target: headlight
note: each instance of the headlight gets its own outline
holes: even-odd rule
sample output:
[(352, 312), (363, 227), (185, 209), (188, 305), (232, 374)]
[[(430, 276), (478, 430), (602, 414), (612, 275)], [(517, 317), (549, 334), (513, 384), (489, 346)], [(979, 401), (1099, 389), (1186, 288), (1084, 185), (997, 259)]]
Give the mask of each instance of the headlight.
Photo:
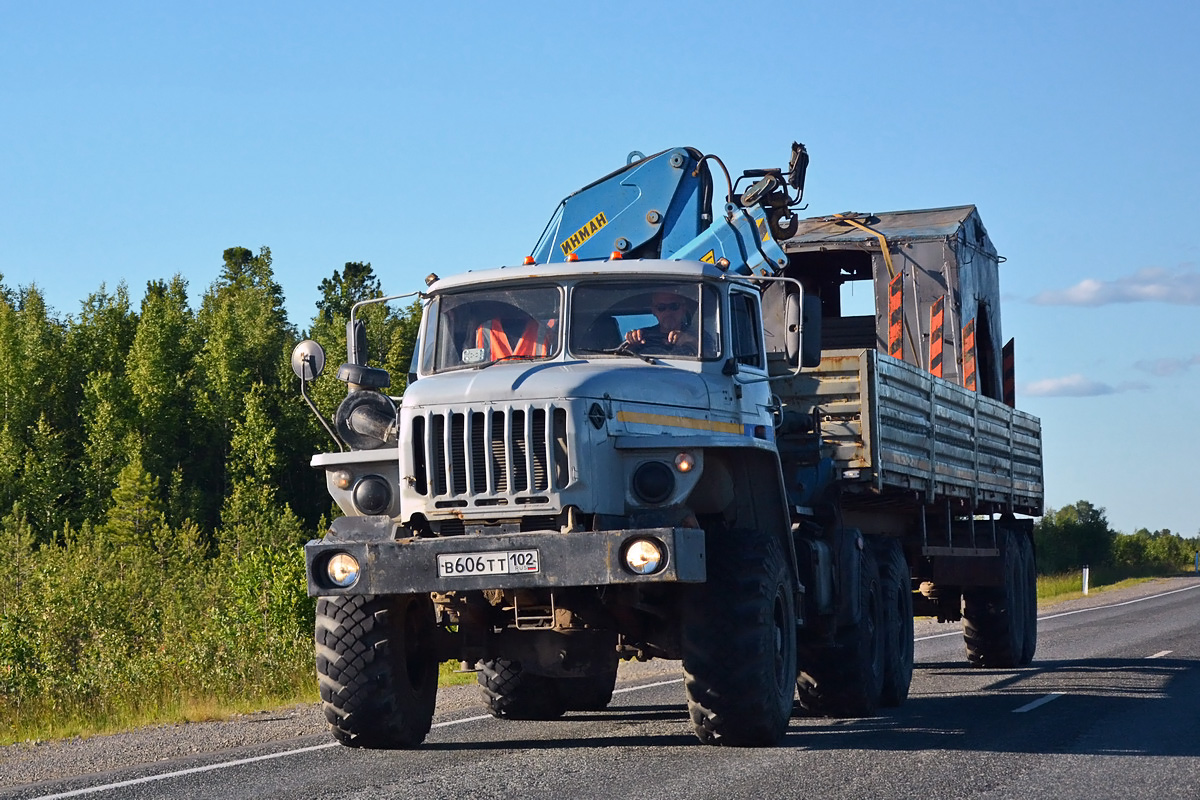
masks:
[(337, 587), (346, 588), (352, 585), (357, 581), (360, 570), (360, 566), (356, 559), (347, 553), (339, 552), (330, 557), (326, 564), (326, 572), (331, 582)]
[(386, 513), (391, 505), (391, 491), (386, 481), (380, 476), (368, 476), (363, 478), (356, 483), (352, 492), (352, 499), (356, 509), (365, 515), (376, 515)]
[(649, 575), (658, 572), (663, 566), (665, 562), (665, 555), (663, 546), (659, 542), (649, 539), (634, 539), (624, 547), (624, 560), (627, 567), (636, 574)]
[(658, 461), (648, 461), (637, 467), (632, 478), (632, 490), (636, 497), (643, 502), (649, 504), (659, 504), (667, 500), (675, 490), (675, 477), (670, 467), (665, 463)]

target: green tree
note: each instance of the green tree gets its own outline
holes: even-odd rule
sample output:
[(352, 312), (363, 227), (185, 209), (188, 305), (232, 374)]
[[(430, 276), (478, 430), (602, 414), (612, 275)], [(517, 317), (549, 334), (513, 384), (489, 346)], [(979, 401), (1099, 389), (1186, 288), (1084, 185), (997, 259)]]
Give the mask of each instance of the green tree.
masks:
[(84, 518), (94, 521), (101, 520), (108, 507), (121, 470), (128, 460), (127, 439), (133, 427), (134, 407), (128, 382), (123, 375), (105, 371), (93, 373), (87, 377), (84, 387), (84, 398), (82, 411), (84, 440), (83, 466), (79, 473), (79, 486)]
[(129, 446), (133, 453), (124, 467), (120, 470), (117, 485), (112, 494), (112, 503), (105, 520), (104, 530), (114, 542), (144, 546), (159, 550), (155, 535), (163, 525), (165, 518), (159, 496), (158, 480), (144, 470), (137, 443), (132, 441)]
[(74, 373), (71, 380), (81, 387), (89, 375), (102, 372), (119, 375), (124, 374), (127, 356), (133, 342), (138, 323), (137, 315), (132, 311), (127, 286), (122, 282), (113, 294), (109, 294), (103, 284), (97, 292), (90, 294), (82, 304), (79, 318), (68, 321), (66, 333), (66, 351), (70, 357)]
[(54, 428), (43, 414), (31, 429), (30, 443), (25, 452), (20, 489), (22, 505), (40, 543), (51, 542), (70, 520), (74, 504), (69, 502), (74, 486), (68, 460), (64, 434)]
[(40, 291), (34, 285), (21, 289), (17, 331), (17, 351), (20, 368), (16, 374), (20, 379), (17, 386), (20, 399), (13, 409), (15, 422), (18, 427), (32, 428), (43, 414), (59, 430), (67, 429), (61, 422), (74, 417), (73, 401), (79, 394), (69, 386), (70, 362), (65, 356), (65, 328), (58, 320), (51, 316)]
[(269, 388), (265, 400), (272, 412), (282, 405), (284, 386), (290, 387), (287, 357), (296, 336), (284, 313), (282, 293), (273, 278), (270, 250), (264, 247), (256, 256), (244, 248), (230, 248), (224, 252), (225, 268), (220, 279), (205, 293), (197, 319), (198, 334), (202, 343), (197, 360), (197, 412), (193, 428), (201, 437), (194, 450), (198, 459), (198, 479), (206, 504), (203, 515), (208, 524), (215, 524), (219, 508), (232, 489), (227, 468), (235, 422), (244, 416), (246, 397), (256, 383)]
[(136, 410), (136, 426), (142, 437), (142, 455), (145, 469), (166, 487), (166, 502), (171, 523), (178, 526), (188, 517), (198, 517), (196, 484), (200, 482), (200, 468), (193, 456), (193, 439), (196, 451), (203, 452), (203, 439), (195, 436), (194, 366), (199, 350), (194, 316), (188, 305), (186, 281), (178, 273), (170, 282), (152, 281), (147, 284), (138, 326), (129, 351), (126, 373)]
[(263, 384), (255, 384), (245, 398), (245, 414), (237, 421), (232, 439), (229, 466), (232, 489), (222, 509), (223, 539), (241, 553), (251, 546), (290, 548), (302, 541), (301, 523), (281, 497), (281, 471), (283, 463), (278, 442), (279, 430), (270, 400), (270, 391)]
[(342, 273), (335, 269), (331, 277), (322, 280), (318, 287), (322, 297), (316, 304), (322, 318), (330, 323), (338, 315), (344, 320), (348, 319), (352, 306), (361, 301), (383, 296), (380, 280), (374, 275), (370, 262), (346, 262)]
[(1098, 508), (1086, 500), (1081, 500), (1072, 505), (1057, 510), (1047, 509), (1046, 513), (1035, 525), (1035, 538), (1040, 568), (1045, 572), (1058, 572), (1076, 568), (1086, 565), (1099, 566), (1112, 563), (1114, 542), (1117, 534), (1109, 527), (1103, 508)]

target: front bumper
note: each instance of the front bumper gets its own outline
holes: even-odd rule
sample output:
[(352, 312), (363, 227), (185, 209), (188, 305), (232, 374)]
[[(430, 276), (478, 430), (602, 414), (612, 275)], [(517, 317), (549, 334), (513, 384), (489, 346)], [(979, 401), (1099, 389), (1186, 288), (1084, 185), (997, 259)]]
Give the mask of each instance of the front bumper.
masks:
[[(305, 546), (309, 595), (378, 595), (521, 588), (550, 588), (649, 583), (702, 583), (706, 578), (704, 530), (693, 528), (662, 528), (564, 533), (553, 531), (506, 534), (394, 539), (394, 525), (385, 517), (345, 517), (337, 519), (330, 534)], [(528, 573), (439, 576), (438, 556), (537, 550), (538, 572)], [(667, 554), (662, 567), (654, 574), (640, 575), (625, 566), (623, 556), (625, 544), (639, 538), (656, 540)], [(338, 552), (352, 555), (361, 566), (357, 581), (349, 587), (339, 588), (329, 580), (324, 568), (330, 557)]]

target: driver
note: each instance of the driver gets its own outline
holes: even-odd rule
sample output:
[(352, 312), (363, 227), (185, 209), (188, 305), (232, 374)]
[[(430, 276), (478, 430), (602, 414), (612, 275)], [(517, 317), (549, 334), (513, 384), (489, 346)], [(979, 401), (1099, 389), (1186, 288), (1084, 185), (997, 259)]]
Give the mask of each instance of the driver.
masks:
[(672, 353), (696, 352), (698, 340), (692, 328), (692, 321), (695, 310), (695, 302), (666, 289), (652, 293), (650, 311), (658, 321), (655, 325), (644, 328), (630, 330), (627, 334), (625, 340), (627, 344), (660, 348)]

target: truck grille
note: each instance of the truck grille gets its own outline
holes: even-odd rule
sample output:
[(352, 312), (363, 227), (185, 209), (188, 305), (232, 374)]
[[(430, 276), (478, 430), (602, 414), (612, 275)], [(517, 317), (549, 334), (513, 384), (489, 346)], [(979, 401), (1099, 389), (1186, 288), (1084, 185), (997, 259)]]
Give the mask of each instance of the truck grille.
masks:
[(411, 442), (415, 473), (414, 490), (432, 498), (437, 508), (478, 507), (550, 503), (550, 497), (540, 494), (565, 487), (570, 475), (567, 441), (567, 415), (565, 409), (545, 405), (541, 407), (433, 412), (414, 417)]

